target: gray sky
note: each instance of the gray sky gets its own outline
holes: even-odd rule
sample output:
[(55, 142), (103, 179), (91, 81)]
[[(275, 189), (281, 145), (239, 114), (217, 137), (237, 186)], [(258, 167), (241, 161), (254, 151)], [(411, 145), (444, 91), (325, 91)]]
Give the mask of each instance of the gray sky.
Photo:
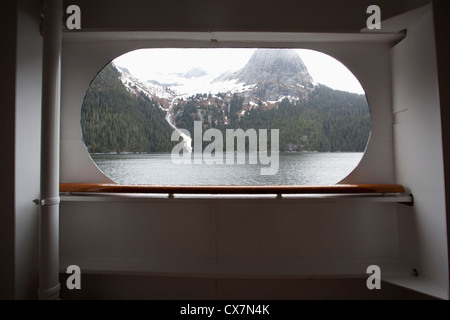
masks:
[[(251, 55), (257, 49), (140, 49), (125, 54), (115, 59), (114, 62), (121, 67), (125, 67), (134, 75), (141, 79), (155, 79), (156, 74), (182, 73), (194, 68), (198, 67), (202, 68), (210, 73), (218, 75), (228, 70), (237, 70), (245, 66)], [(315, 51), (303, 49), (296, 49), (299, 55), (307, 67), (310, 74), (313, 78), (315, 82), (323, 84), (335, 89), (358, 93), (364, 93), (363, 89), (358, 81), (348, 69), (341, 63), (335, 59), (325, 54)]]

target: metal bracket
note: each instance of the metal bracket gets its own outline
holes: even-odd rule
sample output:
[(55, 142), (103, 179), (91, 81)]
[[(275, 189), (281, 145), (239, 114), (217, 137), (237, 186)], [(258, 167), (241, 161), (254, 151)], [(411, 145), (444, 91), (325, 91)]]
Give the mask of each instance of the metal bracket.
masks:
[(53, 205), (60, 204), (60, 198), (58, 197), (53, 197), (55, 198), (41, 199), (36, 199), (32, 201), (37, 205), (43, 206), (48, 205)]

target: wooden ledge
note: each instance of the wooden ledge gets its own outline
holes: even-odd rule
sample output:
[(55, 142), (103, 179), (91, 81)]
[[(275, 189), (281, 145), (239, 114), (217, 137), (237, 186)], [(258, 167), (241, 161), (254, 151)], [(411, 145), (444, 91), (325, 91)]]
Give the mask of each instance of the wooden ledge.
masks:
[(256, 194), (400, 194), (405, 192), (404, 186), (396, 184), (352, 184), (322, 185), (264, 186), (175, 186), (153, 185), (112, 184), (92, 183), (60, 183), (60, 192), (71, 193), (117, 193), (140, 194), (155, 194), (159, 193), (180, 194)]

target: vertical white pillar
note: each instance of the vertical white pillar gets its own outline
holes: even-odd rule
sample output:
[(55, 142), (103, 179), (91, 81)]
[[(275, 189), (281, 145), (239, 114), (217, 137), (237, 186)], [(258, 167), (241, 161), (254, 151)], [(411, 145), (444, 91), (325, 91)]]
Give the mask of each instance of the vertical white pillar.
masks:
[(42, 99), (41, 164), (41, 192), (39, 224), (40, 229), (39, 258), (39, 289), (38, 293), (39, 299), (58, 299), (60, 294), (59, 273), (59, 156), (60, 134), (60, 83), (61, 61), (61, 40), (63, 12), (62, 7), (62, 0), (46, 0), (44, 7), (43, 30), (43, 66)]

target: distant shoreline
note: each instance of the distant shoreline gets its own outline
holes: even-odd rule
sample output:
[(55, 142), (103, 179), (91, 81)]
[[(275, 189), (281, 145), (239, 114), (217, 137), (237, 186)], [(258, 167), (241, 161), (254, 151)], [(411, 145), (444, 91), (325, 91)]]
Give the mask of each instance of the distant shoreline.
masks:
[[(143, 154), (141, 155), (150, 154), (171, 154), (171, 152), (108, 152), (106, 153), (88, 153), (91, 155), (136, 155)], [(362, 151), (281, 151), (280, 154), (296, 154), (315, 153), (365, 153)], [(226, 151), (223, 152), (226, 153)], [(249, 152), (244, 152), (247, 153)]]

